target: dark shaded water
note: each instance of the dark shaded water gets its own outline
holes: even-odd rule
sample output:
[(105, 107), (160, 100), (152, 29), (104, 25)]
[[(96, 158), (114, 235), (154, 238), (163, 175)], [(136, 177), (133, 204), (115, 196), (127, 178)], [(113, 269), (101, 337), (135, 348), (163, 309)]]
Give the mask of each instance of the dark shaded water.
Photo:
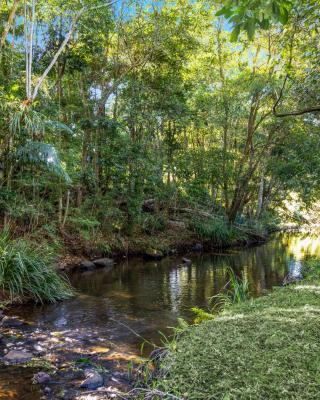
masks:
[[(70, 278), (79, 295), (70, 301), (46, 306), (26, 306), (15, 309), (14, 313), (23, 317), (40, 328), (44, 327), (53, 331), (68, 331), (91, 332), (97, 337), (112, 341), (127, 351), (138, 353), (142, 337), (158, 344), (162, 341), (159, 330), (167, 335), (172, 327), (176, 325), (178, 316), (190, 321), (193, 317), (190, 308), (195, 306), (200, 307), (208, 307), (208, 299), (223, 289), (228, 280), (227, 267), (231, 267), (240, 276), (243, 272), (249, 280), (252, 294), (258, 296), (271, 287), (280, 284), (289, 270), (298, 274), (302, 261), (309, 255), (320, 256), (320, 243), (318, 237), (285, 234), (276, 236), (266, 244), (261, 246), (229, 251), (222, 254), (191, 254), (192, 266), (181, 265), (181, 258), (168, 258), (155, 262), (146, 262), (140, 259), (134, 259), (123, 261), (111, 269), (106, 269), (89, 272), (72, 274)], [(0, 389), (3, 384), (0, 373)]]

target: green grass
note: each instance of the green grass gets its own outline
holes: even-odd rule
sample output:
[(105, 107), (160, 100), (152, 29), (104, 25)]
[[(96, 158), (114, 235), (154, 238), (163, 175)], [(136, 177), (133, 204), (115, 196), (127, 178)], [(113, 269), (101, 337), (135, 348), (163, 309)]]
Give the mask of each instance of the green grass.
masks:
[(191, 310), (196, 316), (194, 323), (198, 324), (215, 318), (220, 310), (229, 307), (234, 304), (241, 303), (250, 299), (249, 283), (245, 275), (243, 273), (241, 278), (239, 278), (231, 267), (227, 268), (228, 281), (224, 288), (225, 290), (212, 297), (211, 300), (215, 303), (213, 308), (207, 312), (207, 311), (197, 307), (193, 307)]
[(40, 247), (36, 247), (29, 242), (24, 240), (11, 240), (6, 232), (0, 234), (0, 297), (1, 301), (12, 302), (33, 301), (41, 303), (48, 302), (53, 302), (71, 297), (73, 293), (67, 278), (61, 275), (50, 265), (51, 261), (50, 249)]
[(288, 287), (274, 289), (271, 293), (258, 299), (235, 304), (227, 309), (214, 319), (187, 329), (177, 342), (175, 348), (163, 362), (162, 367), (165, 372), (164, 376), (153, 383), (156, 388), (184, 399), (251, 399), (320, 399), (320, 353), (319, 349), (320, 337), (320, 264), (312, 261), (308, 266), (308, 277), (304, 281)]

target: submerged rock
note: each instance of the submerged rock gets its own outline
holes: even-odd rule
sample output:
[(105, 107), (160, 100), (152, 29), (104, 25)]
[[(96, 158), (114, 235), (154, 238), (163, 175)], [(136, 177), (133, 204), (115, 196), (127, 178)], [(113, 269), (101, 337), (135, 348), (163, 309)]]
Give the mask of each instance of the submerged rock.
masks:
[(200, 243), (196, 243), (196, 244), (192, 246), (191, 250), (196, 252), (200, 252), (203, 251), (203, 245)]
[(103, 386), (104, 381), (102, 376), (97, 372), (92, 370), (86, 370), (85, 373), (86, 379), (80, 384), (80, 388), (82, 388), (94, 390), (102, 386)]
[(81, 261), (80, 267), (79, 265), (80, 270), (85, 271), (90, 271), (95, 269), (96, 267), (96, 266), (93, 262), (89, 261), (83, 261), (82, 263)]
[(164, 255), (162, 251), (157, 249), (151, 248), (150, 248), (146, 250), (143, 256), (144, 256), (145, 259), (150, 259), (159, 260), (164, 257)]
[(48, 395), (51, 394), (52, 391), (51, 388), (47, 387), (46, 386), (43, 390), (44, 393)]
[(34, 349), (37, 355), (41, 355), (45, 354), (45, 350), (46, 352), (45, 348), (40, 345), (36, 343), (36, 344), (33, 345), (33, 349)]
[(15, 317), (12, 317), (4, 316), (1, 321), (0, 326), (3, 328), (10, 328), (19, 327), (25, 324), (24, 323), (24, 322)]
[(99, 258), (101, 259), (93, 260), (93, 264), (98, 268), (110, 267), (114, 265), (114, 260), (109, 258)]
[(41, 371), (37, 373), (33, 376), (33, 382), (37, 384), (43, 384), (49, 382), (51, 378), (47, 373)]
[(15, 350), (10, 350), (3, 358), (3, 360), (11, 364), (24, 363), (29, 361), (33, 358), (33, 354), (29, 352), (25, 351)]

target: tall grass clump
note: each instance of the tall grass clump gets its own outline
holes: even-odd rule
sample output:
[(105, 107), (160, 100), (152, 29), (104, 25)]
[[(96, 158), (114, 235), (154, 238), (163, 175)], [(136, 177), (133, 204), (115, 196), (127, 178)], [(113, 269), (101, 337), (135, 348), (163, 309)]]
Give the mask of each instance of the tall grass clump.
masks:
[(54, 302), (72, 297), (73, 291), (66, 277), (61, 275), (51, 266), (52, 259), (49, 249), (37, 248), (29, 242), (25, 240), (11, 240), (7, 231), (0, 234), (0, 298), (12, 302), (19, 302), (31, 300), (38, 303)]
[(227, 267), (228, 282), (225, 286), (226, 290), (227, 291), (219, 293), (211, 298), (214, 300), (218, 300), (217, 304), (222, 308), (228, 307), (233, 304), (237, 304), (246, 301), (250, 298), (249, 283), (247, 278), (243, 272), (241, 278), (237, 276), (233, 269), (231, 267)]
[(202, 218), (196, 218), (191, 223), (191, 229), (193, 229), (202, 240), (208, 240), (212, 241), (215, 245), (223, 247), (224, 246), (228, 246), (232, 241), (235, 237), (235, 232), (233, 227), (229, 226), (227, 222), (224, 219), (220, 218), (206, 220)]
[(249, 284), (247, 277), (243, 273), (241, 278), (237, 277), (237, 276), (231, 267), (227, 267), (228, 282), (225, 286), (225, 291), (218, 294), (210, 298), (210, 301), (215, 303), (211, 310), (207, 311), (197, 307), (193, 307), (191, 310), (196, 316), (194, 323), (197, 324), (214, 319), (218, 314), (222, 310), (234, 304), (238, 304), (246, 301), (250, 299), (250, 295)]

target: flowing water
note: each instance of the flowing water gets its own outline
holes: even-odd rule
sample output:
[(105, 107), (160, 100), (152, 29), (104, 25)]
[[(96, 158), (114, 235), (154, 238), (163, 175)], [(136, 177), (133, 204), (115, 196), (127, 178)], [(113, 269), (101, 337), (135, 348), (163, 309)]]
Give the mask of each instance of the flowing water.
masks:
[[(243, 274), (247, 277), (253, 296), (259, 296), (272, 287), (280, 284), (287, 273), (298, 274), (305, 258), (309, 256), (320, 257), (320, 240), (318, 236), (295, 234), (282, 234), (276, 236), (266, 244), (260, 246), (241, 249), (236, 249), (214, 254), (192, 254), (187, 256), (192, 260), (192, 265), (183, 265), (180, 257), (169, 257), (159, 261), (144, 261), (139, 258), (121, 261), (113, 268), (81, 273), (77, 272), (70, 276), (71, 282), (79, 293), (74, 299), (53, 305), (39, 306), (22, 306), (13, 310), (14, 314), (23, 317), (40, 329), (45, 328), (50, 331), (76, 332), (80, 335), (89, 335), (97, 340), (97, 345), (106, 339), (119, 347), (119, 353), (140, 354), (140, 348), (143, 338), (160, 345), (163, 336), (159, 332), (166, 335), (170, 334), (170, 327), (176, 326), (179, 317), (192, 321), (193, 316), (190, 310), (194, 306), (206, 308), (210, 298), (224, 288), (228, 280), (227, 267), (231, 267), (239, 277)], [(14, 395), (14, 386), (8, 384), (8, 373), (0, 372), (0, 399), (24, 399)], [(30, 378), (20, 374), (25, 379), (18, 382), (20, 386), (25, 385), (25, 393), (30, 392)], [(1, 388), (8, 391), (13, 393), (10, 397), (1, 397)], [(36, 400), (37, 396), (33, 393), (29, 398)], [(17, 372), (12, 369), (12, 380)], [(149, 350), (146, 346), (144, 352)]]

